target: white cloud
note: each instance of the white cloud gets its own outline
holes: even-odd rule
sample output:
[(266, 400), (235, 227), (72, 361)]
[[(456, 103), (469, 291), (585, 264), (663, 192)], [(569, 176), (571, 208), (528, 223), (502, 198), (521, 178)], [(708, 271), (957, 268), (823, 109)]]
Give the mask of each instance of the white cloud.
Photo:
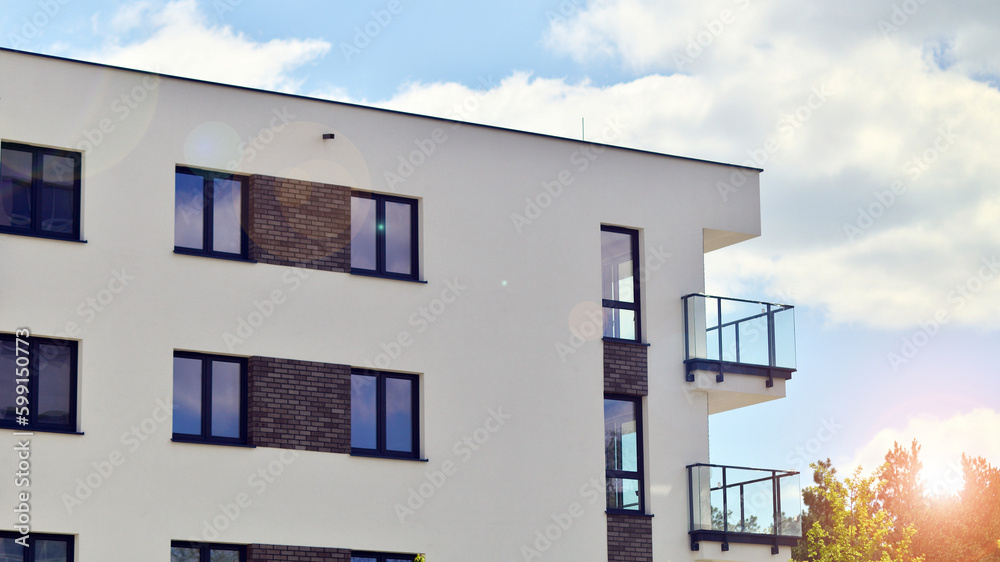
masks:
[[(763, 166), (764, 238), (708, 255), (709, 284), (739, 291), (731, 279), (766, 285), (768, 293), (793, 295), (796, 303), (824, 308), (831, 322), (886, 328), (910, 328), (944, 310), (952, 323), (1000, 328), (1000, 276), (981, 262), (1000, 253), (1000, 193), (993, 187), (1000, 170), (994, 148), (1000, 144), (1000, 92), (967, 76), (929, 63), (921, 46), (880, 37), (859, 42), (849, 49), (833, 54), (807, 41), (776, 37), (770, 49), (749, 49), (723, 76), (712, 69), (696, 74), (649, 74), (630, 81), (609, 85), (540, 78), (520, 72), (478, 90), (454, 83), (410, 84), (380, 106), (578, 138), (582, 116), (593, 141), (607, 122), (621, 123), (623, 135), (611, 143), (682, 155)], [(778, 147), (769, 154), (763, 150), (768, 138)], [(761, 299), (768, 295), (737, 293), (733, 295)], [(972, 290), (963, 295), (960, 288), (969, 284)]]
[[(109, 37), (100, 48), (90, 51), (65, 53), (70, 57), (116, 65), (238, 85), (285, 91), (294, 89), (298, 83), (292, 78), (292, 71), (329, 51), (331, 45), (327, 41), (314, 39), (275, 39), (265, 42), (257, 42), (225, 26), (209, 24), (194, 0), (176, 0), (156, 10), (147, 3), (124, 5), (111, 18)], [(122, 40), (119, 34), (137, 30), (150, 30), (138, 39)]]
[(856, 452), (853, 459), (840, 470), (845, 475), (851, 474), (858, 465), (867, 473), (881, 465), (887, 453), (896, 442), (908, 450), (914, 438), (921, 447), (918, 457), (923, 464), (922, 481), (927, 492), (934, 494), (952, 494), (963, 487), (961, 456), (982, 457), (995, 466), (1000, 458), (1000, 441), (983, 437), (1000, 435), (1000, 412), (989, 409), (981, 408), (944, 419), (932, 416), (911, 417), (901, 429), (884, 429), (875, 434), (870, 441)]

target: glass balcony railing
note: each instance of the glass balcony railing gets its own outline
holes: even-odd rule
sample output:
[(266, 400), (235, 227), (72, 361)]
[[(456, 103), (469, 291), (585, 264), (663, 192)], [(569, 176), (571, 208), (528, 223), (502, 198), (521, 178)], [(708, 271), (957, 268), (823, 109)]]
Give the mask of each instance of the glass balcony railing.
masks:
[(795, 343), (794, 306), (697, 294), (683, 296), (684, 308), (686, 359), (688, 366), (688, 380), (693, 381), (693, 369), (715, 370), (720, 373), (720, 381), (725, 366), (740, 365), (750, 367), (733, 371), (748, 374), (761, 374), (772, 377), (776, 370), (788, 375), (795, 370)]
[(723, 542), (723, 550), (728, 550), (728, 542), (772, 545), (772, 553), (776, 554), (779, 546), (795, 546), (802, 533), (801, 491), (798, 472), (768, 469), (757, 469), (697, 463), (687, 467), (689, 480), (690, 524), (691, 548), (698, 551), (698, 541)]

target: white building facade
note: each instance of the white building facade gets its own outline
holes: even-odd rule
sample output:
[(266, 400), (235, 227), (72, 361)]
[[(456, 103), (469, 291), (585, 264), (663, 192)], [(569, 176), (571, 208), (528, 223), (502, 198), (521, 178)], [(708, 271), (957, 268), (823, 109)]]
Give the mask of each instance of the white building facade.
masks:
[(760, 235), (759, 170), (612, 146), (624, 125), (608, 121), (592, 143), (160, 75), (0, 49), (0, 90), (0, 431), (3, 504), (13, 510), (0, 526), (0, 561), (411, 560), (421, 552), (432, 562), (476, 560), (786, 561), (799, 530), (798, 477), (791, 472), (708, 466), (708, 416), (713, 413), (782, 397), (794, 367), (792, 307), (704, 296), (704, 253)]

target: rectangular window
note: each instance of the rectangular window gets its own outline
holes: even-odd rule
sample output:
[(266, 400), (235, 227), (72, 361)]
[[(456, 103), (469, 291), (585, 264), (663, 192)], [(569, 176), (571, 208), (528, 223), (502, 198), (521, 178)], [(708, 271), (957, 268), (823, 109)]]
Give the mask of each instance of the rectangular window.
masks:
[(0, 232), (18, 233), (50, 238), (80, 240), (81, 184), (81, 153), (9, 143), (3, 143), (0, 147)]
[(225, 444), (246, 444), (246, 415), (247, 361), (243, 358), (183, 352), (174, 352), (173, 439), (179, 441)]
[(365, 370), (351, 372), (351, 454), (400, 458), (419, 458), (418, 389), (418, 376)]
[(352, 191), (351, 204), (351, 269), (355, 273), (410, 280), (418, 280), (418, 245), (417, 200), (392, 196)]
[(644, 504), (641, 410), (641, 398), (624, 396), (606, 395), (604, 400), (607, 497), (607, 507), (610, 512), (645, 513)]
[(20, 337), (13, 334), (0, 334), (0, 427), (12, 429), (69, 432), (76, 432), (77, 410), (77, 342), (36, 337), (32, 336)]
[(638, 231), (617, 227), (601, 226), (602, 291), (604, 318), (604, 338), (641, 342), (639, 267)]
[[(33, 532), (29, 535), (22, 535), (16, 532), (0, 531), (0, 562), (74, 562), (74, 537), (70, 535), (41, 534)], [(22, 543), (15, 542), (20, 539)], [(21, 546), (26, 543), (27, 547)]]
[(243, 228), (246, 223), (248, 200), (248, 182), (246, 177), (223, 173), (200, 170), (178, 166), (175, 173), (175, 252), (214, 257), (245, 259), (248, 254), (248, 239)]
[(351, 562), (413, 562), (416, 556), (415, 554), (387, 553), (365, 552), (359, 552), (351, 551)]
[(171, 562), (246, 562), (246, 547), (242, 545), (202, 543), (193, 542), (171, 541)]

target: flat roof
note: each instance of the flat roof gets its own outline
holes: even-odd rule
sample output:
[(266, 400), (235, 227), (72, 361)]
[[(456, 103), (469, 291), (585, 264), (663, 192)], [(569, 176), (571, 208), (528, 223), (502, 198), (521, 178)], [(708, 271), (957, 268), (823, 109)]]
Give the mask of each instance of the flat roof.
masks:
[(153, 75), (160, 77), (214, 86), (318, 102), (412, 117), (434, 120), (449, 123), (483, 128), (550, 139), (618, 149), (639, 153), (751, 170), (763, 172), (762, 168), (676, 155), (585, 140), (527, 131), (504, 127), (464, 121), (358, 104), (313, 97), (297, 94), (274, 91), (167, 74), (63, 57), (26, 51), (4, 47), (0, 47), (0, 52), (6, 52), (104, 68)]

